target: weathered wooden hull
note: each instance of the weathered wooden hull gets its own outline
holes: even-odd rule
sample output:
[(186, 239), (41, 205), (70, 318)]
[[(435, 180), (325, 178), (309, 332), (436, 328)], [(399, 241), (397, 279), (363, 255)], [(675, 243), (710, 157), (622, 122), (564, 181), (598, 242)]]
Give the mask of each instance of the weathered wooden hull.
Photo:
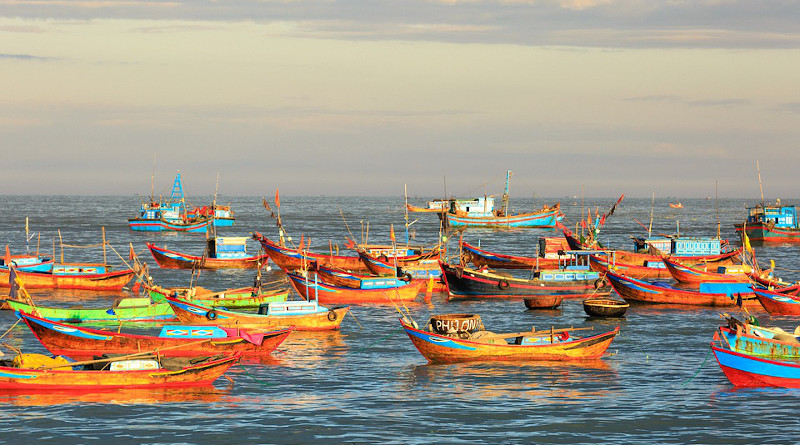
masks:
[[(672, 277), (663, 262), (655, 263), (647, 266), (624, 263), (615, 260), (612, 267), (614, 271), (632, 278), (643, 279), (671, 279)], [(609, 270), (609, 261), (604, 257), (592, 255), (589, 258), (589, 265), (594, 270), (602, 273)]]
[(458, 215), (450, 212), (440, 213), (446, 225), (450, 227), (481, 227), (501, 229), (514, 228), (550, 228), (555, 227), (557, 221), (560, 213), (560, 208), (557, 204), (555, 207), (544, 211), (504, 216), (478, 216)]
[(9, 367), (0, 367), (0, 388), (7, 389), (77, 389), (100, 388), (170, 387), (179, 387), (210, 384), (225, 373), (232, 365), (238, 362), (240, 355), (238, 354), (198, 365), (175, 370), (109, 371), (111, 370), (95, 371), (61, 369), (45, 370), (24, 369)]
[(229, 355), (239, 352), (245, 355), (268, 354), (287, 338), (292, 329), (286, 329), (264, 332), (260, 344), (253, 343), (240, 336), (234, 336), (211, 338), (168, 338), (144, 335), (138, 335), (71, 326), (23, 313), (18, 313), (45, 348), (55, 355), (63, 355), (78, 360), (88, 360), (104, 354), (133, 354), (145, 351), (158, 350), (161, 356), (209, 356), (221, 353)]
[(422, 282), (412, 282), (397, 287), (369, 289), (360, 289), (343, 286), (337, 286), (319, 281), (315, 282), (295, 273), (287, 273), (293, 287), (305, 300), (316, 300), (323, 304), (390, 304), (401, 301), (409, 302), (415, 300), (422, 286)]
[(437, 262), (427, 259), (413, 262), (416, 264), (410, 264), (403, 262), (399, 262), (397, 267), (390, 263), (392, 260), (385, 261), (360, 253), (362, 261), (372, 273), (381, 276), (398, 276), (410, 278), (414, 282), (423, 282), (427, 285), (433, 280), (432, 292), (443, 292), (445, 288), (441, 270)]
[(205, 233), (208, 229), (211, 219), (204, 219), (200, 221), (188, 222), (176, 222), (159, 219), (129, 218), (129, 228), (134, 231), (157, 232), (168, 231), (192, 233)]
[(274, 329), (292, 327), (298, 331), (333, 330), (338, 329), (349, 307), (344, 307), (329, 309), (320, 307), (320, 312), (302, 315), (282, 315), (278, 316), (254, 314), (207, 308), (185, 301), (168, 297), (167, 300), (180, 321), (187, 324), (196, 325), (212, 325), (245, 329)]
[(414, 345), (423, 356), (431, 362), (458, 362), (480, 360), (578, 360), (597, 359), (601, 357), (619, 332), (619, 326), (611, 331), (593, 336), (579, 339), (551, 343), (547, 341), (540, 344), (532, 345), (490, 344), (442, 335), (417, 329), (401, 321), (402, 326)]
[[(120, 290), (131, 280), (134, 275), (134, 271), (129, 269), (119, 271), (106, 273), (88, 274), (56, 274), (44, 272), (29, 272), (17, 271), (17, 275), (24, 283), (26, 289), (72, 289), (105, 291), (112, 290)], [(9, 270), (0, 270), (0, 287), (9, 287)]]
[[(739, 352), (751, 355), (784, 359), (790, 358), (795, 359), (800, 358), (800, 343), (793, 341), (784, 341), (766, 337), (765, 335), (774, 335), (774, 333), (757, 328), (747, 328), (752, 332), (738, 332), (726, 327), (719, 327), (719, 335), (725, 339), (725, 343), (733, 350)], [(759, 335), (752, 335), (755, 330), (760, 331)], [(797, 337), (788, 333), (784, 335), (792, 337)]]
[[(761, 222), (756, 223), (747, 223), (745, 231), (751, 243), (760, 244), (783, 243), (800, 243), (800, 228), (790, 227), (792, 228), (774, 227), (770, 228), (770, 226)], [(734, 226), (737, 233), (741, 236), (744, 224), (735, 224)]]
[(800, 364), (796, 361), (786, 361), (760, 357), (719, 347), (712, 344), (712, 350), (724, 374), (733, 385), (739, 387), (767, 387), (800, 388)]
[(800, 297), (785, 294), (769, 290), (753, 288), (753, 290), (759, 302), (770, 315), (800, 316)]
[(666, 286), (657, 286), (637, 279), (612, 272), (607, 272), (606, 277), (620, 297), (629, 302), (634, 301), (650, 303), (722, 307), (733, 307), (737, 302), (726, 294), (720, 294), (702, 293), (698, 291), (684, 290)]
[(586, 314), (592, 317), (605, 318), (622, 317), (625, 313), (630, 305), (626, 302), (608, 298), (590, 298), (582, 302), (583, 307)]
[(477, 247), (462, 241), (461, 244), (462, 252), (461, 256), (465, 263), (472, 262), (478, 269), (484, 266), (495, 269), (525, 269), (529, 270), (533, 268), (546, 269), (559, 268), (560, 260), (556, 258), (548, 258), (517, 256), (486, 251)]
[[(667, 269), (675, 280), (680, 283), (693, 284), (698, 284), (704, 282), (750, 282), (749, 278), (745, 273), (735, 274), (720, 273), (709, 271), (707, 266), (690, 267), (664, 257), (663, 262)], [(717, 270), (717, 266), (713, 266), (713, 270)]]
[(265, 291), (260, 290), (254, 295), (255, 288), (250, 287), (226, 290), (222, 292), (211, 292), (205, 293), (197, 291), (194, 296), (190, 298), (186, 298), (187, 288), (176, 289), (172, 288), (166, 289), (159, 286), (152, 287), (147, 287), (148, 292), (153, 301), (166, 303), (166, 296), (173, 295), (177, 292), (179, 297), (205, 307), (222, 307), (230, 309), (252, 309), (271, 302), (279, 302), (287, 300), (290, 292), (288, 289)]
[(99, 323), (140, 322), (171, 321), (176, 320), (176, 316), (168, 303), (155, 303), (149, 306), (118, 308), (100, 308), (96, 309), (84, 308), (53, 308), (38, 306), (34, 306), (14, 300), (5, 300), (10, 309), (37, 315), (41, 317), (60, 322), (73, 323), (88, 323), (92, 324)]
[(146, 243), (152, 255), (161, 268), (168, 269), (253, 269), (265, 266), (268, 262), (269, 256), (265, 254), (261, 255), (250, 256), (245, 258), (212, 258), (201, 256), (194, 256), (163, 248), (158, 247), (150, 243)]
[(361, 272), (368, 273), (369, 271), (358, 256), (347, 256), (322, 254), (304, 251), (302, 253), (296, 249), (291, 249), (283, 247), (271, 241), (256, 231), (252, 237), (260, 242), (265, 252), (276, 265), (284, 270), (297, 270), (308, 266), (314, 262), (356, 272)]
[(563, 298), (578, 297), (586, 297), (592, 295), (608, 295), (612, 289), (600, 277), (584, 280), (547, 281), (536, 279), (528, 280), (506, 277), (464, 268), (440, 262), (448, 291), (449, 299), (470, 298), (517, 298), (551, 296), (559, 296)]

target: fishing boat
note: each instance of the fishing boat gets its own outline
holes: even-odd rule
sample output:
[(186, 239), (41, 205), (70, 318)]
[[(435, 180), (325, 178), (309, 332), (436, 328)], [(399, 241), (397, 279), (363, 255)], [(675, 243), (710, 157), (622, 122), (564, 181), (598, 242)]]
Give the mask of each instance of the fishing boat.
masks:
[(340, 284), (332, 284), (323, 280), (326, 275), (331, 280), (332, 271), (328, 268), (328, 275), (319, 274), (318, 280), (297, 272), (287, 271), (287, 275), (293, 287), (304, 299), (318, 301), (322, 304), (390, 304), (401, 301), (406, 302), (415, 301), (424, 283), (418, 282), (406, 282), (396, 278), (386, 277), (345, 277), (341, 276), (333, 280)]
[(359, 252), (362, 261), (375, 276), (396, 277), (406, 281), (432, 283), (431, 292), (444, 292), (445, 286), (442, 277), (442, 273), (438, 259), (425, 259), (413, 262), (398, 261), (396, 267), (393, 260), (385, 260), (366, 255)]
[(766, 204), (762, 202), (755, 206), (747, 209), (748, 213), (744, 221), (733, 226), (744, 242), (743, 234), (747, 234), (747, 239), (754, 244), (787, 243), (800, 243), (800, 226), (796, 205), (782, 205), (778, 199), (775, 204)]
[[(529, 278), (521, 278), (499, 274), (487, 269), (473, 269), (458, 265), (453, 265), (440, 262), (448, 292), (448, 299), (471, 298), (533, 298), (545, 296), (559, 296), (563, 298), (576, 297), (584, 297), (592, 295), (609, 295), (611, 288), (601, 275), (585, 266), (576, 265), (553, 269), (532, 270)], [(581, 255), (590, 255), (592, 251), (580, 251)]]
[(731, 317), (729, 321), (729, 326), (719, 326), (718, 333), (723, 345), (732, 350), (756, 356), (786, 359), (795, 359), (800, 358), (800, 340), (796, 333), (787, 332), (780, 328), (767, 328), (753, 325), (747, 322), (743, 322)]
[(167, 301), (171, 306), (176, 316), (184, 323), (194, 325), (213, 325), (224, 327), (247, 329), (275, 329), (293, 326), (296, 331), (337, 330), (350, 307), (329, 308), (319, 305), (317, 301), (294, 301), (270, 303), (259, 308), (259, 313), (254, 314), (227, 310), (220, 308), (208, 308), (183, 300), (167, 296)]
[(757, 306), (753, 293), (748, 283), (720, 283), (716, 282), (700, 284), (699, 290), (679, 289), (663, 282), (651, 283), (613, 272), (608, 270), (606, 277), (620, 297), (629, 302), (633, 301), (650, 303), (723, 307), (732, 307), (737, 305), (737, 298), (741, 297), (742, 303), (751, 306)]
[(131, 322), (148, 322), (175, 321), (176, 317), (168, 303), (153, 303), (149, 298), (131, 297), (117, 299), (110, 307), (87, 308), (82, 306), (67, 308), (58, 308), (46, 307), (12, 299), (5, 300), (4, 306), (11, 310), (23, 312), (31, 314), (54, 321), (79, 324), (87, 324)]
[(127, 333), (81, 327), (64, 324), (18, 311), (16, 315), (23, 320), (46, 349), (55, 355), (63, 355), (78, 360), (88, 360), (104, 354), (134, 354), (142, 351), (157, 350), (159, 354), (167, 357), (178, 356), (208, 356), (220, 353), (231, 354), (239, 352), (246, 355), (269, 354), (290, 335), (291, 329), (284, 329), (260, 332), (225, 329), (213, 326), (163, 326), (157, 336)]
[(218, 357), (189, 359), (185, 357), (181, 358), (171, 358), (143, 355), (85, 362), (70, 362), (64, 359), (55, 359), (39, 354), (20, 354), (13, 360), (0, 360), (0, 389), (75, 389), (165, 387), (181, 387), (197, 385), (208, 385), (221, 376), (234, 364), (238, 362), (241, 354)]
[(743, 265), (713, 266), (705, 265), (692, 267), (685, 265), (664, 256), (662, 260), (673, 278), (679, 283), (696, 284), (703, 282), (710, 282), (714, 281), (719, 282), (750, 282), (749, 274), (754, 270), (748, 265)]
[[(40, 272), (17, 270), (16, 275), (24, 281), (27, 288), (32, 289), (75, 289), (104, 291), (121, 289), (134, 277), (134, 271), (128, 268), (118, 271), (114, 271), (112, 266), (100, 263), (60, 263), (51, 265), (51, 272)], [(0, 287), (9, 287), (10, 271), (0, 269)]]
[(143, 287), (154, 302), (166, 302), (166, 296), (173, 296), (207, 307), (221, 307), (231, 309), (256, 309), (265, 304), (272, 302), (282, 302), (287, 301), (290, 292), (288, 288), (266, 289), (259, 287), (248, 287), (234, 288), (221, 291), (214, 291), (198, 286), (188, 287), (176, 287), (166, 288), (156, 285), (147, 285)]
[(619, 300), (612, 298), (596, 297), (592, 297), (583, 301), (582, 304), (585, 313), (591, 317), (604, 318), (614, 318), (624, 316), (630, 304), (623, 300)]
[(560, 209), (560, 203), (550, 206), (544, 205), (540, 210), (524, 213), (512, 213), (509, 209), (510, 179), (511, 171), (507, 171), (505, 190), (503, 196), (501, 209), (495, 210), (488, 205), (488, 196), (483, 199), (483, 211), (481, 211), (480, 199), (474, 207), (470, 206), (466, 211), (462, 210), (462, 205), (455, 200), (450, 200), (450, 206), (446, 212), (438, 213), (444, 225), (452, 228), (471, 227), (483, 227), (500, 229), (515, 228), (553, 228), (562, 216)]
[(478, 360), (584, 360), (601, 358), (619, 331), (619, 327), (607, 332), (587, 337), (579, 338), (572, 337), (571, 333), (582, 328), (556, 329), (498, 334), (480, 329), (466, 332), (436, 332), (431, 325), (426, 331), (415, 327), (413, 322), (401, 318), (400, 323), (416, 348), (428, 361), (437, 363), (460, 362)]
[(540, 296), (524, 298), (524, 303), (526, 308), (535, 310), (542, 309), (557, 309), (561, 304), (563, 300), (563, 297), (559, 295), (543, 295), (545, 296)]
[(767, 312), (771, 315), (800, 316), (800, 296), (778, 292), (774, 290), (764, 289), (753, 287), (752, 290), (760, 303)]
[(11, 255), (9, 247), (7, 244), (5, 256), (0, 258), (0, 270), (8, 271), (10, 267), (14, 267), (17, 271), (32, 272), (51, 272), (55, 261), (52, 258), (38, 255), (31, 254)]
[(168, 231), (198, 233), (205, 233), (214, 221), (214, 217), (197, 213), (191, 215), (186, 211), (185, 199), (181, 179), (180, 171), (177, 171), (170, 197), (165, 201), (156, 201), (152, 193), (149, 200), (141, 203), (138, 217), (128, 219), (130, 229), (134, 231), (143, 231), (154, 232)]
[(461, 259), (464, 264), (471, 262), (476, 268), (487, 267), (494, 269), (549, 269), (558, 268), (560, 264), (569, 259), (563, 252), (571, 250), (564, 237), (539, 237), (539, 254), (532, 257), (506, 254), (489, 251), (460, 240), (459, 245), (461, 253)]
[(736, 387), (767, 387), (800, 388), (800, 363), (793, 359), (780, 359), (763, 357), (747, 352), (736, 351), (717, 344), (716, 340), (711, 343), (711, 348), (720, 367), (728, 380)]
[(683, 208), (683, 204), (680, 202), (678, 201), (674, 203), (669, 203), (669, 207), (675, 209), (681, 209)]
[(318, 253), (311, 252), (297, 248), (289, 248), (281, 245), (270, 240), (258, 232), (253, 232), (253, 238), (260, 242), (263, 249), (273, 262), (282, 269), (287, 270), (295, 270), (302, 269), (314, 262), (355, 272), (369, 273), (369, 269), (364, 265), (359, 256), (348, 256)]
[(151, 243), (146, 244), (154, 258), (161, 268), (169, 269), (244, 269), (261, 268), (268, 263), (269, 258), (268, 254), (248, 255), (246, 243), (249, 237), (212, 237), (207, 240), (206, 251), (201, 255), (193, 255), (159, 247)]

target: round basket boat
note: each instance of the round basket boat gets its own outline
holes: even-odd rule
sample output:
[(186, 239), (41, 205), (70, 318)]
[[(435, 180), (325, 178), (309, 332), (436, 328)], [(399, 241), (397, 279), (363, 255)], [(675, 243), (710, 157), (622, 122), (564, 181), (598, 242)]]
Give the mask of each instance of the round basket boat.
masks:
[(582, 301), (584, 310), (589, 316), (606, 318), (611, 317), (622, 317), (630, 305), (623, 300), (618, 300), (610, 298), (594, 298)]
[(484, 329), (480, 315), (474, 314), (445, 314), (441, 315), (436, 315), (431, 317), (429, 322), (433, 331), (440, 334), (456, 334), (467, 333), (482, 330)]
[(560, 296), (537, 296), (535, 297), (524, 298), (524, 302), (525, 306), (529, 309), (554, 309), (560, 306), (563, 298)]

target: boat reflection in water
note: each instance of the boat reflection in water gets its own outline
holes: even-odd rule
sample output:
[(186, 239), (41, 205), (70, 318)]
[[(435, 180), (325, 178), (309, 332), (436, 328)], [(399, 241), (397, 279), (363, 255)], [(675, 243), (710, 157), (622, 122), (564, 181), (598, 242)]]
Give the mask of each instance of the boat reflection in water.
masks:
[(44, 389), (4, 390), (0, 395), (0, 404), (6, 404), (18, 406), (47, 406), (67, 404), (102, 404), (125, 405), (155, 405), (161, 403), (184, 403), (188, 402), (203, 403), (212, 403), (221, 401), (223, 397), (228, 397), (234, 385), (221, 378), (216, 385), (224, 386), (220, 382), (228, 383), (221, 389), (214, 386), (206, 386), (175, 388), (134, 388), (82, 390), (60, 390)]

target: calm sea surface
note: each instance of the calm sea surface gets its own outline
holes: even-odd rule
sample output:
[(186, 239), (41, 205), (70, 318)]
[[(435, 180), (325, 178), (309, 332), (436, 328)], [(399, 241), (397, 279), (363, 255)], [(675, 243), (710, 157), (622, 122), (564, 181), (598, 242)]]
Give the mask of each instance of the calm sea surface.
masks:
[[(432, 314), (462, 312), (481, 314), (486, 328), (498, 332), (590, 325), (601, 331), (621, 325), (621, 334), (608, 349), (612, 356), (587, 363), (478, 363), (429, 366), (400, 329), (397, 311), (390, 305), (356, 306), (336, 333), (294, 333), (270, 358), (242, 363), (212, 387), (186, 390), (126, 390), (88, 393), (58, 392), (50, 394), (0, 393), (0, 443), (181, 443), (192, 444), (227, 443), (724, 443), (728, 444), (797, 443), (800, 424), (800, 391), (783, 389), (735, 390), (724, 377), (707, 346), (720, 319), (718, 309), (632, 305), (624, 320), (588, 321), (578, 300), (565, 301), (561, 310), (528, 312), (521, 301), (446, 302), (443, 295), (435, 295), (431, 304), (417, 303), (408, 307), (420, 325)], [(156, 283), (168, 286), (188, 285), (190, 272), (159, 269), (146, 250), (145, 241), (182, 251), (203, 253), (204, 235), (133, 233), (126, 225), (139, 206), (139, 197), (1, 196), (0, 244), (10, 244), (13, 253), (25, 252), (25, 216), (29, 217), (31, 251), (40, 251), (59, 256), (58, 228), (66, 245), (98, 244), (104, 226), (109, 243), (127, 259), (129, 242), (149, 264)], [(283, 197), (281, 211), (285, 226), (297, 242), (302, 233), (314, 250), (329, 250), (329, 240), (342, 247), (349, 230), (359, 240), (368, 229), (370, 242), (387, 243), (390, 224), (394, 224), (398, 240), (403, 240), (403, 198)], [(744, 218), (747, 199), (685, 200), (683, 210), (669, 209), (667, 199), (655, 200), (652, 232), (671, 234), (715, 235), (718, 214), (723, 235), (738, 243), (732, 224)], [(631, 235), (643, 235), (650, 219), (651, 199), (625, 199), (605, 226), (600, 238), (608, 247), (631, 249)], [(539, 236), (557, 234), (547, 230), (499, 232), (474, 230), (465, 233), (465, 240), (499, 252), (534, 255)], [(254, 230), (274, 238), (278, 231), (261, 204), (261, 197), (227, 197), (237, 215), (236, 227), (220, 229), (220, 234), (246, 236)], [(50, 306), (109, 306), (119, 294), (36, 291), (39, 304)], [(761, 262), (776, 261), (782, 278), (800, 280), (800, 246), (756, 247)], [(202, 271), (199, 285), (218, 290), (252, 284), (252, 271)], [(435, 243), (439, 231), (436, 215), (412, 214), (412, 234), (419, 243)], [(580, 199), (512, 200), (512, 208), (521, 211), (559, 200), (572, 226), (582, 213)], [(25, 326), (16, 325), (0, 342), (31, 352), (46, 352)], [(102, 248), (64, 249), (65, 261), (102, 261)], [(800, 321), (757, 314), (762, 323), (793, 329)], [(615, 198), (586, 200), (584, 206), (607, 212)], [(16, 321), (12, 313), (0, 312), (0, 334)], [(272, 270), (264, 281), (282, 280), (281, 272)], [(121, 265), (121, 259), (109, 248), (108, 262)]]

